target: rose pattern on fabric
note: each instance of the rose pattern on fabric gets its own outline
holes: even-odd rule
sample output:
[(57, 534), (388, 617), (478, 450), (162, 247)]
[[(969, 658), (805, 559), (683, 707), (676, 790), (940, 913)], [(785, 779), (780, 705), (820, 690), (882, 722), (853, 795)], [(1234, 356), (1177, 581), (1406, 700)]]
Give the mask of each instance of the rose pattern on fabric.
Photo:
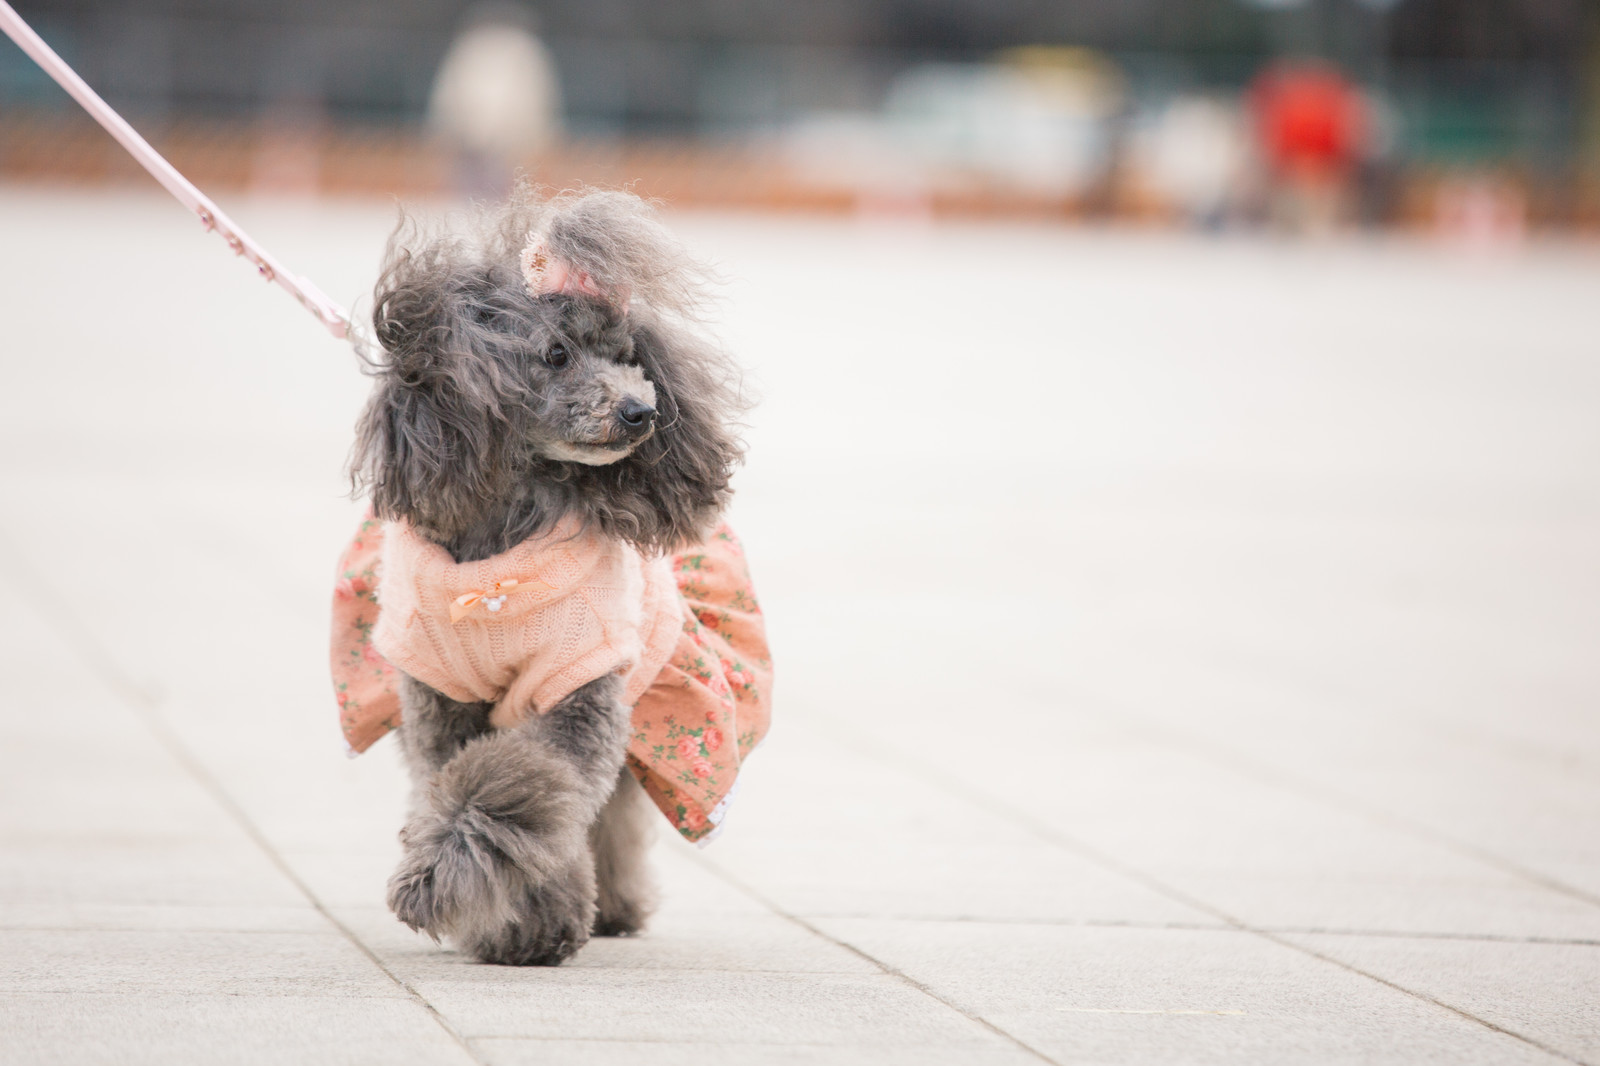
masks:
[[(716, 831), (743, 760), (769, 728), (772, 669), (762, 615), (739, 541), (728, 526), (720, 525), (705, 544), (671, 558), (675, 582), (685, 605), (683, 629), (670, 660), (635, 705), (627, 765), (665, 816), (686, 839), (703, 841)], [(383, 525), (368, 515), (341, 560), (333, 604), (332, 666), (342, 730), (353, 753), (361, 752), (400, 723), (395, 671), (370, 644), (378, 609), (375, 595)]]
[(769, 728), (772, 672), (763, 618), (737, 536), (724, 524), (700, 547), (672, 559), (677, 585), (687, 605), (683, 632), (672, 660), (634, 708), (635, 736), (629, 750), (630, 767), (668, 819), (687, 839), (699, 840), (714, 832), (741, 763)]
[(372, 633), (377, 619), (377, 569), (381, 539), (381, 523), (369, 514), (362, 522), (356, 534), (339, 561), (333, 605), (331, 670), (342, 732), (352, 752), (360, 752), (400, 723), (400, 709), (393, 667), (372, 647)]

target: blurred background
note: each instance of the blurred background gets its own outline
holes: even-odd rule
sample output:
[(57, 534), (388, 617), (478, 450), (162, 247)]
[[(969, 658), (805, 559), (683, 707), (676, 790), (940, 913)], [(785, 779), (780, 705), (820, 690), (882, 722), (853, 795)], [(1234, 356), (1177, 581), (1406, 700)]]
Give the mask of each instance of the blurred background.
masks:
[[(450, 0), (289, 0), (266, 7), (237, 0), (25, 0), (16, 6), (52, 45), (203, 188), (414, 196), (499, 191), (519, 169), (548, 184), (627, 182), (674, 205), (907, 215), (1092, 218), (1199, 227), (1261, 226), (1311, 233), (1349, 226), (1435, 228), (1488, 240), (1514, 240), (1530, 229), (1600, 230), (1600, 5), (1590, 0), (1028, 0), (550, 0), (536, 5)], [(129, 163), (17, 49), (0, 47), (0, 180), (96, 182), (143, 180)]]

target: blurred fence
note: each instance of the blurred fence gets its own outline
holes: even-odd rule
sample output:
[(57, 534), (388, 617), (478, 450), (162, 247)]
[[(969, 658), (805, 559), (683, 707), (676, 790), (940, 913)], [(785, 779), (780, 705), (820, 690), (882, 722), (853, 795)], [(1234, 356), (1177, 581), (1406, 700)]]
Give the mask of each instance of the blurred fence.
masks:
[[(154, 146), (202, 187), (272, 193), (417, 197), (444, 197), (457, 191), (449, 149), (416, 127), (323, 126), (317, 129), (281, 129), (268, 124), (189, 120), (146, 131)], [(863, 210), (894, 211), (896, 207), (849, 181), (810, 173), (770, 146), (708, 143), (673, 138), (589, 139), (572, 139), (525, 161), (521, 171), (534, 181), (559, 188), (577, 184), (628, 185), (641, 195), (676, 205), (847, 213)], [(0, 114), (0, 181), (64, 184), (144, 184), (149, 177), (91, 121), (54, 115)], [(1021, 195), (975, 185), (938, 191), (914, 206), (938, 215), (1072, 217), (1083, 214), (1082, 204), (1073, 198)]]

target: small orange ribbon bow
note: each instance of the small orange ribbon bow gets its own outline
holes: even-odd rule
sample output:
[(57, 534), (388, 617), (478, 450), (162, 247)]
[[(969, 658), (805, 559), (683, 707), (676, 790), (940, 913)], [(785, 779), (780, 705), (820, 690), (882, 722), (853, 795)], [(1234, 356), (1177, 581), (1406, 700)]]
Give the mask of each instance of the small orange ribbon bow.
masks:
[(481, 604), (488, 612), (495, 613), (502, 609), (509, 593), (529, 589), (548, 589), (553, 587), (542, 581), (534, 580), (520, 582), (514, 578), (492, 584), (488, 590), (470, 592), (454, 599), (450, 607), (450, 621), (456, 624)]

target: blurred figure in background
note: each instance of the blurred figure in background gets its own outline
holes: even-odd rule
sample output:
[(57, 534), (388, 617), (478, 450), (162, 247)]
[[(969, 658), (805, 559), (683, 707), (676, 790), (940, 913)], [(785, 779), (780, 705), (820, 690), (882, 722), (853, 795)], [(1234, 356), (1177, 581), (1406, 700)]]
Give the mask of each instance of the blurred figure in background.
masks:
[(889, 88), (884, 117), (893, 137), (922, 167), (979, 177), (1026, 196), (1081, 201), (1105, 180), (1111, 159), (1112, 121), (1122, 108), (1123, 75), (1109, 58), (1086, 49), (1042, 46), (1011, 49), (990, 64), (928, 64), (914, 67), (898, 76)]
[(1154, 119), (1140, 127), (1133, 138), (1131, 154), (1135, 172), (1158, 198), (1194, 226), (1220, 230), (1239, 210), (1249, 162), (1249, 146), (1240, 109), (1235, 101), (1204, 95), (1179, 95), (1166, 104)]
[(535, 34), (536, 20), (530, 11), (514, 4), (492, 3), (472, 9), (436, 72), (428, 107), (428, 125), (455, 151), (457, 191), (476, 198), (501, 198), (511, 189), (517, 169), (559, 137), (561, 130), (561, 97), (555, 67), (546, 48)]
[(1338, 69), (1320, 60), (1286, 60), (1268, 67), (1254, 82), (1249, 94), (1258, 150), (1266, 170), (1267, 217), (1273, 222), (1301, 235), (1326, 233), (1351, 216), (1352, 178), (1365, 155), (1370, 126), (1366, 97)]

